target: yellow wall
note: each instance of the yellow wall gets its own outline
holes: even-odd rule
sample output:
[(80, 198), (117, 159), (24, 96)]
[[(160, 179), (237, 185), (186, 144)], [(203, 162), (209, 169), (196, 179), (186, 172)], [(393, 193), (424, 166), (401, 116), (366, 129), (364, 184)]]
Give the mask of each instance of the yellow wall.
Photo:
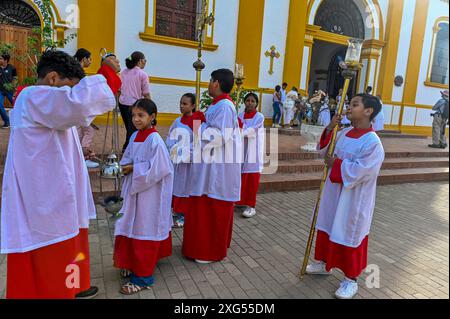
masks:
[(236, 63), (243, 64), (246, 78), (245, 83), (245, 87), (259, 87), (259, 74), (260, 68), (261, 48), (263, 28), (264, 12), (265, 0), (245, 0), (239, 2), (239, 14), (238, 25), (237, 42)]
[(304, 0), (291, 0), (290, 3), (288, 28), (286, 46), (286, 53), (284, 67), (284, 80), (291, 86), (295, 86), (299, 88), (300, 84), (302, 68), (304, 45), (304, 41), (306, 32), (307, 16), (307, 2)]
[(114, 52), (115, 48), (115, 14), (116, 0), (78, 0), (78, 4), (80, 9), (80, 28), (78, 31), (78, 48), (85, 48), (91, 52), (93, 61), (91, 67), (86, 70), (89, 73), (96, 73), (96, 72), (100, 66), (100, 57), (99, 53), (102, 48), (106, 48), (110, 52)]

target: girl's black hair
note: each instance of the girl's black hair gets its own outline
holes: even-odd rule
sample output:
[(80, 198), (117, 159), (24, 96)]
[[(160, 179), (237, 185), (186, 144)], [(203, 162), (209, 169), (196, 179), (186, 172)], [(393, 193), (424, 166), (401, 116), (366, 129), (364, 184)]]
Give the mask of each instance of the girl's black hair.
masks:
[(73, 57), (62, 51), (56, 50), (48, 50), (44, 52), (37, 66), (37, 73), (39, 79), (43, 79), (48, 73), (53, 72), (58, 73), (61, 78), (70, 79), (81, 79), (85, 77), (84, 71), (79, 62)]
[(196, 107), (196, 95), (192, 93), (186, 93), (182, 96), (183, 97), (181, 98), (186, 97), (190, 99), (191, 103), (193, 106), (193, 111), (195, 111)]
[(365, 109), (369, 108), (373, 108), (373, 112), (370, 118), (370, 122), (371, 121), (380, 113), (382, 109), (382, 105), (380, 99), (377, 97), (369, 94), (363, 93), (362, 94), (358, 94), (354, 97), (361, 97)]
[(258, 107), (259, 103), (259, 99), (257, 95), (255, 93), (251, 92), (247, 94), (244, 99), (244, 104), (245, 102), (249, 97), (253, 97), (256, 101), (256, 104)]
[(279, 92), (281, 90), (281, 86), (279, 85), (278, 84), (275, 88), (275, 91)]
[(9, 63), (11, 57), (10, 54), (6, 53), (2, 53), (0, 56)]
[(130, 69), (132, 69), (138, 65), (139, 61), (145, 59), (145, 55), (141, 52), (139, 51), (135, 51), (132, 55), (125, 60), (127, 68)]
[(74, 57), (80, 62), (85, 58), (89, 59), (91, 56), (91, 52), (83, 48), (79, 48), (81, 49), (78, 49)]
[(157, 117), (157, 107), (155, 103), (151, 100), (147, 99), (141, 99), (136, 101), (132, 108), (138, 108), (142, 109), (150, 115), (155, 114), (155, 118), (152, 123), (153, 127), (157, 125), (156, 115)]

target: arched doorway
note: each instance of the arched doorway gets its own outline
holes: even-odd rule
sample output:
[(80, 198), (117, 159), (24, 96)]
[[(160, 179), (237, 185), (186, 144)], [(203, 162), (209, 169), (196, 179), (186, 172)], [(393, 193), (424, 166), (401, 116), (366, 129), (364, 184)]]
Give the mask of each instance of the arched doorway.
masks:
[[(366, 32), (363, 15), (361, 13), (360, 9), (353, 0), (323, 0), (317, 10), (314, 20), (314, 25), (320, 28), (321, 33), (327, 35), (324, 39), (318, 40), (315, 39), (312, 48), (310, 68), (309, 89), (309, 95), (318, 90), (322, 90), (327, 92), (331, 97), (335, 98), (342, 87), (344, 82), (338, 62), (344, 61), (347, 47), (342, 40), (346, 37), (365, 39)], [(353, 79), (351, 83), (348, 96), (351, 97), (357, 93), (357, 79)]]
[(0, 0), (0, 42), (14, 45), (15, 48), (11, 55), (11, 59), (10, 63), (16, 67), (19, 79), (20, 80), (30, 76), (30, 69), (27, 61), (22, 61), (24, 60), (18, 57), (23, 57), (28, 48), (28, 38), (33, 35), (33, 28), (41, 28), (41, 20), (34, 8), (24, 1), (12, 0)]

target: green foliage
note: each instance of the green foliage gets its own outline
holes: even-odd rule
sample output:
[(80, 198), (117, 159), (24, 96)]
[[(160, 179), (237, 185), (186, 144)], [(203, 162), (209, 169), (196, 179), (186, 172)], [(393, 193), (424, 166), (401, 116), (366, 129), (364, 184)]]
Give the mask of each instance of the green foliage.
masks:
[(60, 47), (64, 47), (78, 35), (72, 34), (59, 41), (55, 40), (56, 36), (55, 31), (52, 27), (51, 8), (51, 4), (50, 0), (35, 1), (35, 3), (39, 8), (42, 15), (43, 24), (42, 28), (33, 28), (32, 35), (27, 38), (27, 50), (22, 54), (14, 54), (17, 50), (16, 45), (4, 43), (0, 44), (0, 52), (6, 50), (25, 66), (27, 70), (26, 74), (31, 74), (33, 75), (20, 80), (19, 84), (26, 85), (32, 85), (36, 83), (37, 79), (37, 75), (36, 70), (38, 62), (43, 52), (50, 50), (54, 50)]
[[(236, 109), (238, 113), (240, 109), (243, 105), (245, 96), (252, 91), (244, 89), (242, 89), (239, 93), (239, 100), (237, 94), (238, 96), (237, 90), (233, 91), (230, 95), (235, 104), (235, 105), (239, 105), (239, 108), (236, 108)], [(208, 91), (204, 91), (201, 96), (200, 103), (200, 109), (203, 110), (207, 109), (212, 103), (213, 102), (213, 98), (208, 94)], [(238, 101), (238, 103), (235, 102)]]

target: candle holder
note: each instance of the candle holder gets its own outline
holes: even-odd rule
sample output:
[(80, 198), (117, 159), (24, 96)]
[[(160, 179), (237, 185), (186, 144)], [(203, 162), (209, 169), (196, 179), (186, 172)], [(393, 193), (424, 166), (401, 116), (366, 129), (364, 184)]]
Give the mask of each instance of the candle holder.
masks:
[(236, 111), (238, 115), (239, 113), (240, 99), (241, 90), (245, 79), (244, 74), (244, 66), (241, 64), (236, 64), (235, 67), (235, 83), (237, 87), (236, 92)]

